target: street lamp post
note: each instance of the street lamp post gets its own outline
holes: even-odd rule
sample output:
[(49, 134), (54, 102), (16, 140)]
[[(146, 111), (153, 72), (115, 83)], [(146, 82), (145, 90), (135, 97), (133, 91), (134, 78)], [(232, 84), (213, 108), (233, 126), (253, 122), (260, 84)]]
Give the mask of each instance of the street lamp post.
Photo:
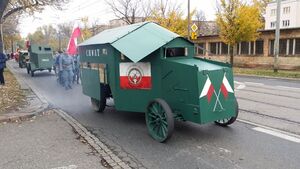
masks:
[(279, 50), (280, 34), (280, 20), (281, 4), (281, 0), (277, 0), (277, 9), (276, 24), (275, 39), (275, 43), (274, 45), (275, 49), (274, 66), (274, 72), (277, 73), (278, 71), (279, 54)]
[(63, 50), (61, 48), (61, 31), (59, 29), (58, 39), (59, 37), (59, 51)]

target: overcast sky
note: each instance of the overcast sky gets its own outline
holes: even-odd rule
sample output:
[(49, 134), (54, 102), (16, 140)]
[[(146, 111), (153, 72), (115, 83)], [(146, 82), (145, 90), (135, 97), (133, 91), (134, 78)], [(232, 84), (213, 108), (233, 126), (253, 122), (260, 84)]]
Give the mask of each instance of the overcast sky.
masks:
[[(42, 13), (37, 13), (32, 17), (25, 17), (21, 20), (21, 24), (19, 27), (22, 37), (26, 37), (28, 33), (33, 33), (37, 27), (44, 25), (52, 24), (55, 28), (55, 24), (65, 22), (73, 21), (80, 18), (87, 16), (89, 17), (89, 20), (98, 20), (99, 23), (108, 23), (109, 20), (116, 18), (109, 8), (105, 3), (104, 0), (72, 0), (69, 4), (65, 6), (65, 10), (61, 11), (57, 11), (50, 8), (46, 8)], [(207, 20), (214, 20), (215, 16), (216, 0), (191, 0), (191, 9), (204, 10)], [(173, 1), (177, 1), (181, 6), (182, 10), (187, 11), (187, 0), (170, 0)]]

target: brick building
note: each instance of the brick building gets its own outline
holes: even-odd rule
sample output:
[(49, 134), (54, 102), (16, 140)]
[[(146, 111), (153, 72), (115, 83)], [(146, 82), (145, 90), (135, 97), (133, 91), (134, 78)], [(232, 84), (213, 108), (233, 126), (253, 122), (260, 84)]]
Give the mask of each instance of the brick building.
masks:
[[(299, 24), (297, 16), (300, 20), (300, 14), (298, 15), (296, 11), (300, 11), (300, 4), (300, 0), (287, 0), (282, 2), (282, 14), (283, 16), (281, 22), (280, 49), (279, 66), (282, 69), (300, 69), (300, 21)], [(234, 46), (234, 53), (235, 55), (234, 60), (236, 66), (249, 67), (272, 67), (274, 62), (274, 50), (275, 28), (266, 25), (264, 30), (260, 30), (260, 36), (256, 41), (250, 42), (242, 42)], [(222, 42), (218, 34), (218, 28), (215, 22), (196, 22), (199, 26), (201, 32), (198, 32), (198, 39), (194, 41), (199, 46), (196, 53), (200, 56), (208, 57), (215, 60), (224, 61), (229, 61), (229, 46)], [(274, 8), (277, 9), (273, 1), (267, 6), (266, 13), (266, 24), (274, 23)], [(295, 2), (299, 4), (295, 6)], [(289, 6), (289, 4), (294, 6)]]

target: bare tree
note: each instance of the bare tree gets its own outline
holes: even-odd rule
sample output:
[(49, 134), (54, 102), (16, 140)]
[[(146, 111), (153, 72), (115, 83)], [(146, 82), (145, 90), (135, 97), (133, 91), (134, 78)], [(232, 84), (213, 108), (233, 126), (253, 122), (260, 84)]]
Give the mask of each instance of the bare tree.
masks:
[(117, 18), (122, 20), (128, 24), (133, 24), (137, 22), (137, 17), (142, 17), (142, 21), (145, 21), (147, 17), (151, 14), (151, 1), (145, 0), (105, 0), (106, 2), (110, 7), (112, 11)]
[(203, 21), (206, 21), (206, 17), (204, 11), (200, 10), (198, 10), (197, 12), (196, 10), (195, 17), (196, 22), (198, 29), (198, 34), (202, 33), (199, 31), (201, 31), (201, 27), (203, 23)]
[(58, 48), (59, 50), (67, 48), (68, 41), (72, 33), (72, 31), (74, 23), (72, 22), (66, 22), (68, 23), (64, 23), (58, 24), (58, 36), (59, 46)]
[[(6, 19), (10, 16), (14, 14), (20, 14), (25, 12), (31, 14), (32, 14), (36, 11), (41, 11), (43, 10), (45, 6), (51, 6), (56, 9), (62, 9), (62, 4), (66, 3), (70, 0), (1, 0), (0, 3), (0, 25), (2, 31), (2, 26), (2, 25)], [(3, 52), (3, 37), (2, 35), (3, 33), (1, 30), (0, 35), (0, 52)]]

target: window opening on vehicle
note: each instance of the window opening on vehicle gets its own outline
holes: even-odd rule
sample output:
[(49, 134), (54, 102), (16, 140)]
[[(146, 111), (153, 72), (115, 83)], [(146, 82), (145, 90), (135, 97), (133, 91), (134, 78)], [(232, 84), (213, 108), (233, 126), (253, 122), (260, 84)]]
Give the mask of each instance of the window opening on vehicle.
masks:
[(51, 48), (44, 48), (45, 51), (51, 51)]
[(188, 52), (187, 48), (181, 47), (177, 47), (175, 48), (165, 48), (165, 52), (163, 53), (165, 53), (165, 57), (167, 58), (174, 57), (181, 57), (188, 56)]

